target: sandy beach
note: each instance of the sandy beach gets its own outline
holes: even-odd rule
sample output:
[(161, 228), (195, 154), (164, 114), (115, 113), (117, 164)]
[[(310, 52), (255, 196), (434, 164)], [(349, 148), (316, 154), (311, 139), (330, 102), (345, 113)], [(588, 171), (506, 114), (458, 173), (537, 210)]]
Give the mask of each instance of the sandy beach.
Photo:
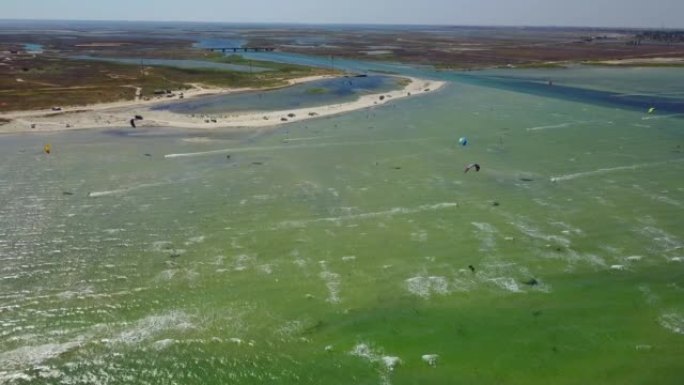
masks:
[[(254, 90), (246, 88), (210, 88), (194, 83), (192, 89), (175, 92), (173, 98), (162, 97), (149, 100), (141, 99), (63, 108), (60, 112), (49, 109), (0, 113), (0, 118), (10, 121), (0, 127), (1, 133), (21, 132), (43, 132), (91, 128), (128, 127), (131, 119), (136, 115), (141, 115), (144, 119), (136, 121), (136, 127), (168, 127), (202, 129), (253, 127), (265, 127), (342, 113), (376, 106), (401, 98), (423, 94), (437, 90), (443, 86), (445, 82), (407, 77), (403, 77), (409, 80), (408, 84), (400, 90), (362, 95), (354, 101), (322, 106), (286, 110), (194, 115), (189, 115), (150, 109), (156, 105), (177, 101), (182, 91), (183, 100), (211, 95), (235, 93)], [(289, 80), (289, 86), (326, 78), (332, 76), (311, 76)]]
[(628, 59), (608, 60), (604, 60), (596, 62), (595, 64), (614, 65), (636, 66), (641, 65), (684, 65), (684, 57), (654, 57), (650, 58), (632, 58)]

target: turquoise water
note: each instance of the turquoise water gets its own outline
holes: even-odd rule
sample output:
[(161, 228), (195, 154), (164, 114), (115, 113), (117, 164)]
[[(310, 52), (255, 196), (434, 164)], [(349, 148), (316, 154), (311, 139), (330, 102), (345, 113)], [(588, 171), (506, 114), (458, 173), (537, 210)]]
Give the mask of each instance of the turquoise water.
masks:
[[(503, 89), (507, 89), (542, 96), (560, 98), (566, 100), (589, 104), (643, 111), (648, 111), (652, 108), (660, 112), (676, 114), (684, 114), (684, 100), (678, 91), (669, 91), (665, 88), (658, 88), (659, 91), (644, 89), (642, 83), (631, 84), (640, 91), (626, 92), (618, 92), (584, 87), (580, 78), (579, 82), (572, 78), (565, 78), (563, 83), (554, 82), (550, 80), (542, 80), (537, 76), (518, 76), (518, 73), (512, 74), (491, 75), (486, 73), (471, 75), (462, 75), (461, 80)], [(629, 76), (626, 83), (630, 83)]]
[(362, 94), (387, 92), (401, 88), (400, 79), (393, 77), (372, 75), (363, 77), (344, 77), (318, 80), (267, 92), (247, 92), (235, 94), (219, 95), (204, 98), (166, 104), (154, 108), (156, 109), (169, 110), (180, 113), (216, 113), (227, 112), (279, 110), (319, 106), (356, 100)]
[(320, 57), (300, 54), (281, 52), (247, 52), (240, 55), (250, 59), (271, 61), (317, 67), (331, 68), (341, 70), (357, 73), (378, 72), (416, 76), (436, 76), (430, 72), (430, 66), (409, 65), (397, 63), (385, 62), (370, 62), (338, 58), (336, 57)]
[(86, 60), (103, 61), (126, 64), (140, 65), (141, 63), (147, 66), (160, 66), (190, 69), (211, 69), (232, 71), (245, 72), (262, 72), (269, 71), (272, 69), (254, 66), (205, 61), (197, 60), (173, 59), (144, 59), (144, 60), (133, 58), (114, 58), (96, 57), (85, 55), (70, 56), (71, 59), (80, 60)]
[[(599, 102), (576, 91), (592, 79), (579, 68), (573, 72), (538, 70), (523, 75), (558, 79), (559, 91), (538, 92), (516, 71), (482, 75), (422, 72), (424, 76), (445, 79), (450, 83), (441, 91), (343, 115), (284, 125), (267, 132), (189, 131), (166, 129), (84, 131), (0, 136), (0, 384), (266, 384), (679, 384), (684, 376), (684, 223), (684, 121), (675, 114)], [(602, 76), (590, 90), (629, 93), (659, 93), (658, 82), (669, 83), (668, 94), (677, 93), (681, 69), (660, 69), (636, 80), (629, 69), (612, 69), (614, 84)], [(479, 162), (482, 171), (463, 173), (464, 165)], [(42, 154), (42, 146), (51, 142), (52, 155)], [(469, 138), (469, 146), (458, 146), (460, 136)]]
[(34, 54), (38, 54), (43, 53), (43, 45), (39, 44), (27, 43), (28, 44), (23, 44), (24, 48), (27, 52), (27, 53)]
[(198, 48), (206, 49), (217, 48), (228, 48), (241, 47), (246, 44), (246, 40), (243, 39), (237, 36), (233, 39), (216, 38), (210, 39), (203, 39), (193, 44), (193, 47)]
[(546, 83), (550, 80), (556, 85), (570, 83), (580, 88), (614, 93), (624, 96), (667, 96), (681, 100), (684, 95), (678, 82), (673, 82), (672, 76), (681, 70), (677, 69), (657, 67), (629, 67), (616, 69), (611, 67), (599, 66), (588, 66), (576, 65), (563, 70), (553, 71), (541, 71), (533, 69), (518, 69), (514, 71), (498, 70), (481, 71), (485, 74), (495, 76), (513, 76), (517, 78)]

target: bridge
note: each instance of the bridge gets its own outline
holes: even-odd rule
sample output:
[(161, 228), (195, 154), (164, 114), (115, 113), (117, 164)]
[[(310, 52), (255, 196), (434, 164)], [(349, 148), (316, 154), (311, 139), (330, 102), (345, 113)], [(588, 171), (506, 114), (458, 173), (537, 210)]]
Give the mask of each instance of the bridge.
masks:
[(224, 53), (227, 52), (265, 52), (271, 52), (276, 49), (273, 47), (213, 47), (207, 49), (212, 52), (220, 51)]

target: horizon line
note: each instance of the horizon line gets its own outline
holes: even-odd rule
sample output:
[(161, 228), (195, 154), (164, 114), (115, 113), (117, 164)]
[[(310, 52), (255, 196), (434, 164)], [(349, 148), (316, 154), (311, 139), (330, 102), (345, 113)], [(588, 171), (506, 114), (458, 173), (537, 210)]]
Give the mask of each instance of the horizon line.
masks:
[(269, 22), (245, 21), (208, 21), (186, 20), (151, 20), (137, 19), (133, 20), (111, 19), (58, 19), (10, 18), (0, 18), (0, 23), (5, 22), (92, 22), (105, 23), (109, 22), (124, 23), (181, 23), (204, 24), (261, 25), (281, 25), (304, 26), (393, 26), (400, 27), (404, 26), (409, 27), (462, 27), (485, 28), (535, 28), (578, 29), (617, 30), (666, 30), (675, 31), (680, 30), (684, 31), (684, 27), (668, 27), (664, 26), (658, 27), (632, 26), (602, 26), (588, 25), (584, 26), (572, 25), (532, 24), (521, 24), (517, 25), (509, 24), (447, 24), (437, 23), (433, 24), (415, 23), (386, 23), (378, 22), (374, 23), (360, 22), (287, 22), (273, 21)]

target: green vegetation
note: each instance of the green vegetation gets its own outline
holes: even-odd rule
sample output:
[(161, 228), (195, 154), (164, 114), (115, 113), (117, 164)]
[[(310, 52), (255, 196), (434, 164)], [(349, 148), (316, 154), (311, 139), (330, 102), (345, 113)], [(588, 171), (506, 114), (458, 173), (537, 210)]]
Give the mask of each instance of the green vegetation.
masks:
[(470, 70), (471, 66), (456, 64), (449, 64), (439, 63), (434, 65), (435, 69), (438, 71), (457, 71)]
[(223, 63), (242, 65), (251, 65), (255, 67), (267, 68), (271, 70), (285, 73), (301, 71), (306, 71), (310, 69), (310, 67), (308, 67), (292, 64), (248, 59), (241, 55), (235, 54), (226, 56), (221, 53), (212, 53), (203, 60), (205, 60)]
[(325, 88), (320, 87), (316, 87), (314, 88), (310, 88), (306, 90), (306, 93), (309, 94), (324, 94), (330, 92)]
[(411, 83), (411, 80), (407, 78), (397, 78), (395, 81), (397, 85), (398, 86), (403, 88), (404, 87), (405, 87)]
[(400, 74), (396, 71), (384, 70), (377, 69), (379, 70), (374, 70), (373, 72), (381, 74), (391, 75), (395, 75)]
[(392, 52), (388, 53), (376, 54), (367, 54), (359, 55), (358, 58), (362, 60), (367, 60), (388, 61), (397, 61), (398, 57)]
[(254, 74), (242, 72), (208, 69), (185, 69), (170, 67), (146, 67), (143, 73), (138, 65), (91, 61), (83, 61), (53, 57), (19, 57), (12, 60), (8, 66), (0, 67), (0, 111), (24, 110), (57, 106), (69, 106), (135, 99), (136, 89), (140, 89), (144, 98), (153, 95), (155, 90), (181, 90), (190, 88), (193, 83), (216, 87), (249, 87), (258, 88), (275, 87), (285, 85), (288, 79), (326, 73), (331, 71), (300, 66), (261, 62), (254, 64), (260, 66), (267, 66), (273, 70)]
[(567, 63), (555, 62), (529, 62), (531, 63), (516, 64), (513, 68), (526, 69), (560, 69), (567, 68)]

